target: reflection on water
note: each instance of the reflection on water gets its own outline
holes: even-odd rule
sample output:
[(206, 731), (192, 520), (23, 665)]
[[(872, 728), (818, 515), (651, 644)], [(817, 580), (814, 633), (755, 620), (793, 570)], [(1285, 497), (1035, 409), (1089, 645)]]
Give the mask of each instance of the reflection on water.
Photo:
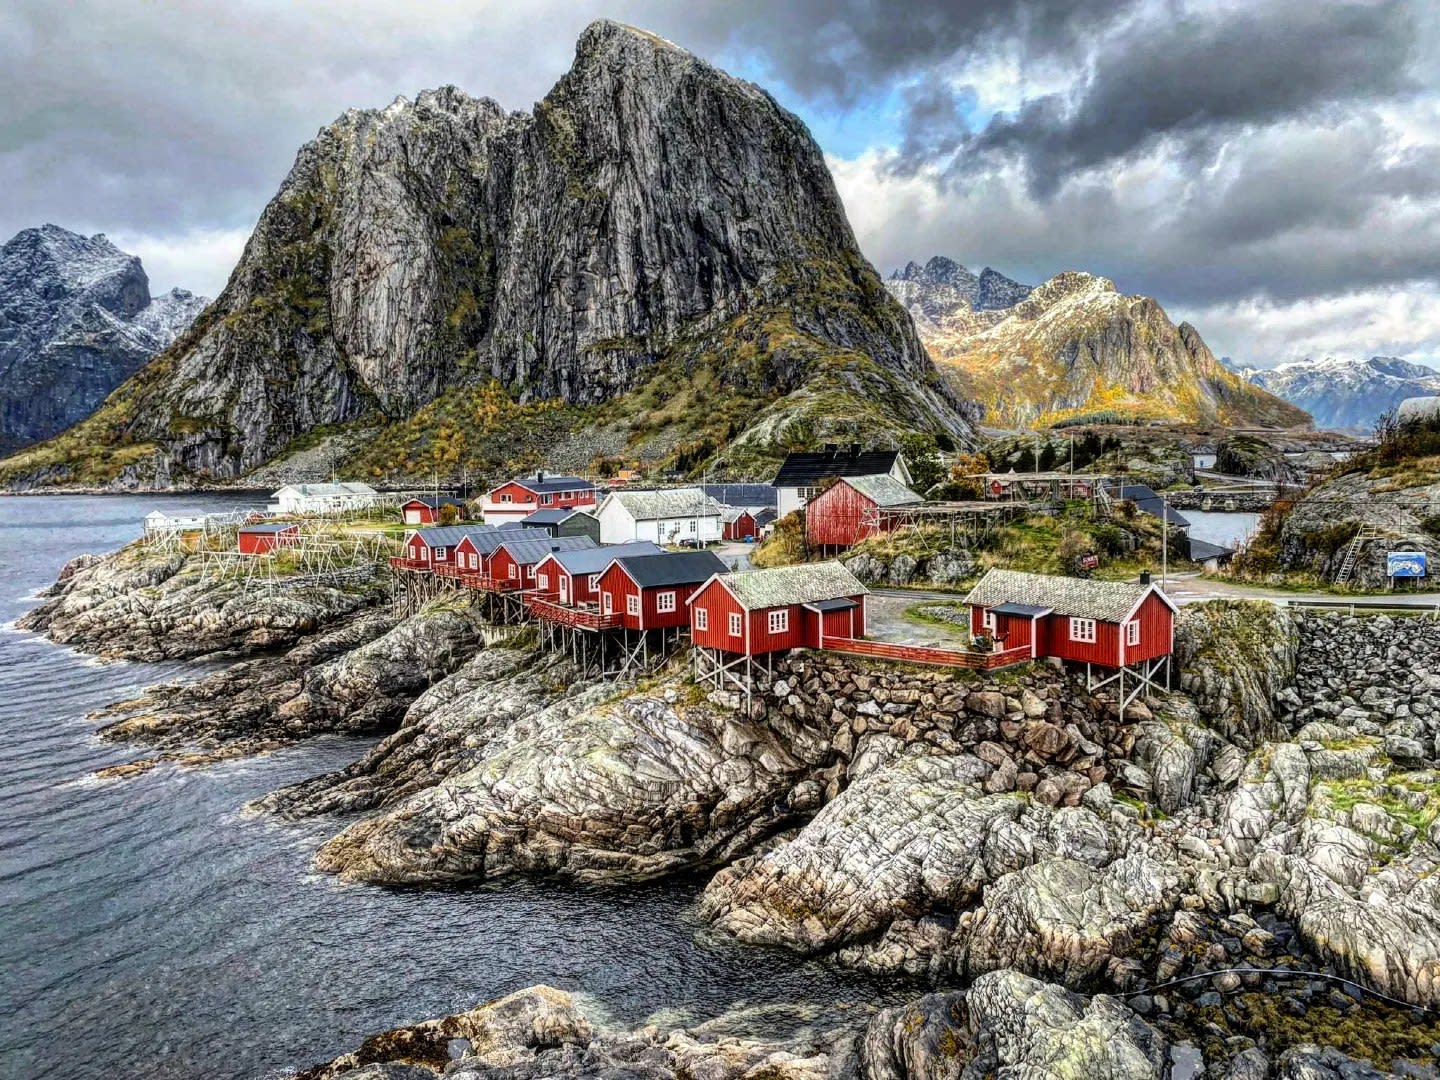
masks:
[[(94, 781), (92, 771), (136, 756), (132, 750), (98, 742), (85, 712), (187, 670), (181, 665), (103, 665), (12, 629), (0, 632), (0, 1029), (0, 1077), (234, 1077), (272, 1075), (329, 1057), (388, 1027), (472, 1006), (489, 997), (541, 981), (583, 992), (594, 1011), (631, 1024), (661, 1009), (674, 1021), (708, 1017), (741, 1001), (802, 1016), (808, 1003), (875, 1001), (882, 993), (870, 980), (701, 934), (688, 911), (700, 883), (691, 881), (616, 890), (523, 884), (488, 890), (405, 891), (343, 885), (308, 870), (310, 855), (341, 822), (282, 823), (237, 812), (245, 800), (355, 759), (368, 743), (337, 738), (194, 772), (166, 766), (128, 780)], [(232, 508), (235, 496), (185, 498), (0, 497), (0, 622), (11, 623), (70, 556), (114, 547), (138, 534), (140, 517), (160, 504), (173, 513)]]

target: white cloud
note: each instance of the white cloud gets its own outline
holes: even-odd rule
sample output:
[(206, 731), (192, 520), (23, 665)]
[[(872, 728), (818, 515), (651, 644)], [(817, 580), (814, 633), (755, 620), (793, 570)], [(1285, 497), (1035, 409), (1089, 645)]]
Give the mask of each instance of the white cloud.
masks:
[(249, 227), (232, 229), (197, 228), (161, 235), (123, 231), (108, 234), (110, 239), (123, 250), (140, 257), (149, 279), (152, 295), (158, 295), (175, 287), (185, 288), (199, 295), (215, 298), (224, 287), (231, 271), (237, 262), (251, 231)]

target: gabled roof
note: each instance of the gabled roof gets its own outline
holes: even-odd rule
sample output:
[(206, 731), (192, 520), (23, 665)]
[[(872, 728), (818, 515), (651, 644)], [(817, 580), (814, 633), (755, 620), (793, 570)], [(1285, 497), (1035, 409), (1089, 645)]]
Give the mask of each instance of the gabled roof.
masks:
[(406, 501), (401, 507), (418, 503), (437, 510), (442, 506), (449, 505), (464, 508), (466, 504), (465, 500), (455, 497), (443, 496), (438, 498), (426, 496), (417, 496)]
[(244, 525), (240, 526), (238, 532), (257, 534), (278, 534), (299, 528), (299, 523), (295, 522), (287, 523), (267, 523)]
[(865, 594), (869, 591), (847, 568), (837, 561), (832, 561), (723, 574), (717, 579), (747, 611), (798, 604), (815, 604), (823, 601)]
[(342, 482), (338, 483), (319, 483), (286, 485), (272, 494), (270, 498), (278, 498), (282, 493), (292, 492), (303, 497), (332, 497), (373, 496), (377, 494), (374, 488), (363, 482)]
[(503, 538), (496, 548), (497, 553), (502, 547), (514, 561), (521, 565), (530, 565), (538, 562), (553, 552), (561, 552), (597, 548), (595, 541), (588, 536), (575, 536), (553, 537), (544, 534), (539, 538)]
[(639, 521), (693, 517), (714, 517), (720, 514), (719, 504), (703, 492), (698, 486), (657, 490), (615, 490), (608, 495), (606, 501), (613, 499), (626, 509), (634, 520)]
[(1139, 510), (1156, 517), (1167, 515), (1169, 524), (1177, 527), (1188, 528), (1191, 524), (1183, 515), (1165, 503), (1161, 496), (1148, 486), (1143, 484), (1120, 484), (1111, 486), (1108, 490), (1112, 497), (1121, 501), (1129, 500), (1134, 502)]
[(754, 508), (778, 505), (778, 492), (772, 484), (742, 483), (712, 483), (700, 485), (703, 491), (722, 505), (735, 506), (742, 506)]
[(522, 528), (517, 522), (500, 526), (478, 524), (468, 525), (438, 526), (416, 529), (407, 536), (406, 543), (413, 536), (419, 536), (426, 545), (431, 547), (456, 545), (468, 537), (480, 553), (488, 553), (504, 539), (516, 539), (523, 535), (545, 536), (544, 531)]
[(901, 453), (896, 450), (865, 450), (852, 452), (849, 448), (812, 452), (793, 452), (788, 455), (772, 483), (776, 487), (791, 487), (812, 486), (829, 477), (844, 477), (886, 474), (893, 470)]
[(1009, 604), (1051, 609), (1056, 615), (1089, 618), (1112, 623), (1122, 622), (1132, 614), (1149, 593), (1154, 592), (1174, 611), (1175, 605), (1154, 585), (1142, 585), (1137, 583), (1100, 581), (991, 568), (965, 598), (964, 603), (989, 609)]
[(721, 519), (723, 523), (728, 524), (734, 523), (747, 514), (753, 518), (756, 511), (751, 508), (740, 506), (721, 506)]
[(701, 583), (726, 570), (724, 562), (711, 551), (688, 551), (624, 557), (613, 560), (642, 588)]
[(591, 481), (572, 476), (552, 476), (548, 474), (538, 474), (526, 477), (518, 477), (495, 486), (492, 491), (511, 483), (515, 484), (535, 493), (552, 493), (560, 491), (574, 491), (593, 490), (595, 486)]
[(848, 485), (861, 495), (880, 507), (894, 507), (920, 504), (925, 501), (921, 496), (887, 473), (842, 478), (842, 482)]
[(1192, 537), (1189, 540), (1189, 558), (1195, 562), (1202, 562), (1236, 554), (1234, 549)]
[(774, 522), (778, 516), (778, 511), (773, 508), (767, 507), (757, 511), (754, 515), (756, 524), (762, 526)]
[(599, 573), (617, 558), (664, 553), (664, 549), (650, 541), (635, 541), (622, 544), (617, 544), (553, 553), (553, 560), (571, 575), (586, 575)]
[(549, 525), (558, 524), (575, 515), (586, 515), (587, 511), (574, 507), (570, 508), (548, 508), (539, 510), (518, 521), (523, 525)]

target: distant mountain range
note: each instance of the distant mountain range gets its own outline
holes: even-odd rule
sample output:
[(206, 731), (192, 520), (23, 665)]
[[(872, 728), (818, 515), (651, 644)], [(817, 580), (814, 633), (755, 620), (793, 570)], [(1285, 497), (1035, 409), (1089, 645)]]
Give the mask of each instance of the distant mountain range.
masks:
[(950, 259), (936, 256), (922, 267), (913, 262), (887, 279), (886, 285), (909, 311), (931, 356), (963, 397), (976, 399), (986, 407), (986, 424), (1015, 428), (1089, 419), (1287, 427), (1309, 423), (1308, 415), (1226, 368), (1213, 355), (1193, 326), (1173, 323), (1153, 298), (1123, 295), (1110, 280), (1083, 272), (1064, 272), (1033, 288), (988, 269), (977, 275)]
[(184, 332), (208, 301), (179, 288), (153, 299), (139, 258), (119, 250), (102, 234), (88, 238), (51, 224), (21, 231), (0, 249), (0, 453), (52, 436), (89, 415), (110, 392)]
[(1272, 369), (1236, 368), (1242, 376), (1312, 414), (1318, 427), (1324, 428), (1369, 430), (1380, 415), (1406, 398), (1440, 394), (1440, 371), (1395, 357), (1376, 356), (1362, 361), (1335, 358), (1309, 359), (1282, 364)]

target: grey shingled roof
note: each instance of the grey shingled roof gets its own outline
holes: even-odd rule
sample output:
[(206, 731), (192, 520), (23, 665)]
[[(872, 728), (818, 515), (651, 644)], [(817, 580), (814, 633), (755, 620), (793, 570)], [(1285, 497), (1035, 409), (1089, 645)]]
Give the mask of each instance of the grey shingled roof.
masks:
[(798, 604), (812, 604), (827, 600), (866, 594), (869, 590), (840, 562), (831, 561), (725, 574), (721, 579), (745, 609), (754, 610)]
[(842, 481), (851, 486), (854, 490), (880, 507), (891, 507), (921, 504), (925, 500), (918, 494), (888, 474), (873, 474), (862, 476), (846, 477)]
[(964, 600), (966, 604), (992, 609), (1003, 604), (1019, 604), (1051, 609), (1057, 615), (1090, 618), (1108, 622), (1121, 622), (1134, 608), (1151, 587), (1129, 582), (1109, 582), (991, 568)]
[(562, 552), (597, 548), (595, 542), (588, 536), (575, 536), (553, 537), (542, 534), (540, 539), (502, 539), (495, 549), (503, 548), (519, 565), (530, 565), (538, 562), (553, 552)]
[(720, 512), (719, 504), (709, 497), (697, 486), (671, 489), (638, 491), (634, 490), (615, 491), (610, 494), (638, 521), (704, 516), (718, 516)]
[(663, 554), (664, 549), (658, 545), (648, 541), (635, 541), (622, 544), (615, 544), (556, 553), (555, 561), (571, 575), (586, 575), (602, 572), (614, 559), (643, 555)]
[[(427, 546), (453, 546), (469, 535), (479, 549), (483, 551), (493, 550), (493, 544), (488, 548), (482, 546), (484, 540), (497, 537), (513, 536), (522, 531), (518, 525), (497, 526), (475, 525), (438, 526), (415, 529), (410, 535), (419, 535)], [(525, 533), (538, 532), (526, 529)]]
[(1134, 502), (1138, 510), (1156, 517), (1166, 517), (1170, 525), (1180, 528), (1189, 528), (1190, 522), (1180, 512), (1168, 506), (1161, 496), (1146, 484), (1121, 484), (1109, 487), (1109, 494), (1117, 500)]

